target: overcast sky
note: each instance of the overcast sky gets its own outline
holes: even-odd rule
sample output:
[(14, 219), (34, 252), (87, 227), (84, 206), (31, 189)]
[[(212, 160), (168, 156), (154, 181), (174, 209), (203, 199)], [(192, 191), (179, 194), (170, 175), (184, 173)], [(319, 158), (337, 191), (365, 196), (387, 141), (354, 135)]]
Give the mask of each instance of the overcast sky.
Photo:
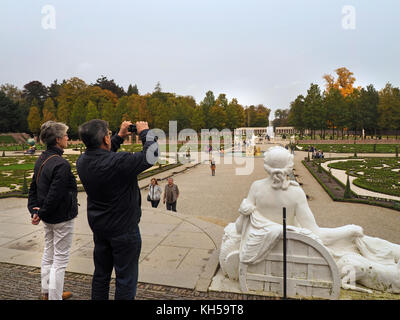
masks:
[[(149, 0), (143, 1), (103, 0), (68, 1), (0, 0), (0, 83), (11, 83), (21, 88), (27, 81), (38, 80), (48, 86), (55, 79), (61, 80), (76, 76), (91, 84), (102, 74), (127, 89), (130, 83), (137, 84), (140, 94), (152, 92), (158, 80), (163, 90), (181, 95), (192, 95), (199, 103), (210, 89), (217, 95), (225, 92), (229, 100), (236, 97), (242, 105), (263, 104), (271, 109), (286, 108), (300, 94), (305, 94), (311, 82), (324, 86), (323, 75), (343, 66), (355, 73), (356, 85), (365, 86), (371, 83), (379, 90), (388, 82), (400, 86), (400, 1), (396, 0), (317, 0), (283, 0), (277, 1), (233, 0)], [(47, 14), (41, 11), (46, 4), (55, 8), (55, 29), (46, 29), (52, 23)], [(342, 11), (345, 5), (354, 7), (355, 15), (350, 11)]]

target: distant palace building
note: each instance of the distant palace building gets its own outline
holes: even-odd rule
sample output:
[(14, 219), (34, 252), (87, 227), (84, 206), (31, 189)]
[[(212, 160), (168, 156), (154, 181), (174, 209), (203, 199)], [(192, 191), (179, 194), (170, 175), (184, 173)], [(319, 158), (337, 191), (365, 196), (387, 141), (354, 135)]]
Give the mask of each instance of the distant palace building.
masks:
[(243, 127), (241, 128), (236, 128), (235, 131), (235, 135), (244, 135), (247, 133), (252, 132), (257, 136), (265, 136), (270, 132), (269, 127)]
[[(276, 136), (285, 134), (286, 135), (291, 135), (298, 134), (301, 132), (293, 127), (276, 127), (275, 130), (275, 134)], [(304, 130), (304, 134), (308, 134), (310, 130), (306, 129)]]

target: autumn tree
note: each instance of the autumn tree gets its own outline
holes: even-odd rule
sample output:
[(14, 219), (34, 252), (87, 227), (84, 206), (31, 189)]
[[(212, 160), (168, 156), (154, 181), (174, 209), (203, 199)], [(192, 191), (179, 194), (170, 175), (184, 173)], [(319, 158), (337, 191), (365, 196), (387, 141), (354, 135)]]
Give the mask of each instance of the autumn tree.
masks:
[(51, 98), (47, 98), (44, 104), (43, 111), (43, 118), (42, 123), (46, 122), (50, 120), (57, 121), (56, 114), (56, 108), (55, 108), (53, 100)]
[[(78, 123), (71, 123), (72, 115), (75, 103), (79, 98), (80, 102), (80, 106), (75, 108), (74, 121), (78, 121), (80, 117), (79, 114), (79, 110), (84, 111), (85, 107), (84, 107), (87, 103), (87, 99), (85, 98), (88, 87), (86, 83), (82, 80), (76, 77), (67, 80), (62, 83), (59, 89), (59, 94), (56, 99), (58, 104), (57, 115), (57, 120), (67, 124), (72, 129), (71, 133), (74, 134), (73, 132), (72, 126), (75, 126), (76, 131)], [(85, 114), (83, 119), (86, 119), (86, 112)], [(98, 88), (100, 91), (102, 89)], [(74, 132), (77, 134), (77, 131)]]
[(127, 96), (126, 113), (130, 121), (134, 122), (139, 121), (147, 121), (149, 124), (149, 126), (153, 126), (154, 121), (151, 115), (147, 106), (147, 100), (145, 96), (136, 95), (132, 95), (128, 97)]
[(196, 105), (195, 99), (191, 96), (177, 96), (179, 97), (174, 97), (173, 99), (175, 106), (175, 115), (174, 117), (177, 122), (178, 128), (178, 132), (183, 129), (190, 128), (191, 126), (191, 117), (195, 109)]
[(70, 106), (67, 102), (63, 101), (59, 103), (57, 111), (57, 117), (58, 121), (68, 124), (70, 123), (70, 115), (71, 113)]
[(38, 102), (34, 99), (28, 116), (28, 125), (31, 132), (35, 134), (39, 134), (42, 121), (39, 109), (37, 105)]
[(196, 106), (193, 112), (191, 119), (191, 128), (195, 130), (196, 132), (200, 132), (201, 130), (201, 129), (205, 128), (205, 121), (204, 117), (203, 110), (200, 106)]
[(243, 107), (239, 104), (237, 99), (233, 98), (226, 108), (226, 113), (227, 117), (226, 126), (232, 131), (235, 129), (244, 125), (244, 111)]
[(72, 110), (70, 118), (70, 122), (71, 136), (76, 137), (78, 137), (78, 130), (79, 126), (85, 122), (87, 114), (86, 103), (85, 99), (82, 97), (76, 99), (72, 107)]
[(325, 79), (326, 83), (326, 87), (327, 91), (331, 90), (332, 89), (338, 89), (344, 97), (352, 93), (354, 89), (353, 85), (356, 79), (357, 78), (353, 77), (353, 72), (350, 72), (347, 68), (343, 67), (340, 68), (336, 69), (335, 71), (337, 75), (337, 79), (335, 81), (335, 79), (332, 75), (326, 74), (322, 77)]
[(220, 94), (215, 103), (209, 110), (208, 115), (208, 125), (210, 126), (209, 130), (215, 128), (219, 130), (226, 128), (227, 121), (227, 117), (226, 108), (228, 103), (227, 102), (225, 94)]
[(93, 119), (98, 119), (100, 118), (100, 114), (96, 106), (93, 101), (89, 101), (87, 105), (87, 110), (86, 121), (89, 121)]
[(108, 122), (110, 130), (114, 132), (119, 128), (120, 122), (118, 118), (118, 113), (116, 112), (116, 108), (114, 104), (113, 103), (109, 101), (104, 106), (101, 114), (101, 118), (104, 120)]

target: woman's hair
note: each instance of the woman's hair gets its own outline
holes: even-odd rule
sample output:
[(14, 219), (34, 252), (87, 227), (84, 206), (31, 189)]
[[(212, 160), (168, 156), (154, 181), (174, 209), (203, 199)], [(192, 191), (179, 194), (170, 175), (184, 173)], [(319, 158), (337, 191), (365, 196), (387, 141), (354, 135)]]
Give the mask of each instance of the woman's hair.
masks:
[(151, 182), (154, 180), (156, 185), (158, 185), (157, 179), (153, 178), (152, 177)]
[(43, 143), (49, 147), (50, 146), (55, 146), (57, 142), (56, 139), (59, 138), (63, 138), (65, 134), (66, 134), (69, 127), (63, 123), (59, 122), (52, 121), (48, 121), (44, 123), (43, 123), (41, 127), (40, 135), (40, 139)]

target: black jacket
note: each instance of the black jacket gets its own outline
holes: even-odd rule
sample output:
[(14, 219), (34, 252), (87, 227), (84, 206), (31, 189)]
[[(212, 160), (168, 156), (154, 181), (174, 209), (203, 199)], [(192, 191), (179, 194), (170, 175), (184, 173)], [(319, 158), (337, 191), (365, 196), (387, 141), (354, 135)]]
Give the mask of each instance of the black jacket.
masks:
[[(71, 171), (70, 164), (66, 159), (62, 158), (63, 150), (56, 147), (50, 147), (44, 151), (35, 163), (34, 172), (29, 192), (28, 204), (28, 208), (31, 214), (34, 213), (33, 208), (38, 206), (40, 209), (38, 213), (41, 220), (47, 223), (54, 224), (64, 222), (72, 219), (76, 217), (78, 213), (77, 194), (77, 187), (76, 180)], [(45, 160), (54, 154), (56, 156), (48, 160), (42, 168), (37, 185), (36, 180), (39, 169)]]
[(139, 136), (143, 145), (143, 151), (133, 153), (125, 152), (116, 152), (124, 140), (116, 134), (111, 139), (112, 146), (110, 151), (102, 149), (88, 149), (81, 155), (77, 161), (77, 166), (78, 174), (87, 194), (87, 212), (89, 225), (94, 233), (101, 233), (104, 235), (114, 236), (128, 231), (139, 223), (141, 215), (141, 199), (140, 190), (138, 184), (137, 175), (153, 165), (157, 158), (149, 163), (146, 158), (146, 153), (149, 147), (153, 145), (150, 151), (158, 158), (158, 144), (154, 141), (154, 137), (145, 137), (150, 130), (144, 130)]

